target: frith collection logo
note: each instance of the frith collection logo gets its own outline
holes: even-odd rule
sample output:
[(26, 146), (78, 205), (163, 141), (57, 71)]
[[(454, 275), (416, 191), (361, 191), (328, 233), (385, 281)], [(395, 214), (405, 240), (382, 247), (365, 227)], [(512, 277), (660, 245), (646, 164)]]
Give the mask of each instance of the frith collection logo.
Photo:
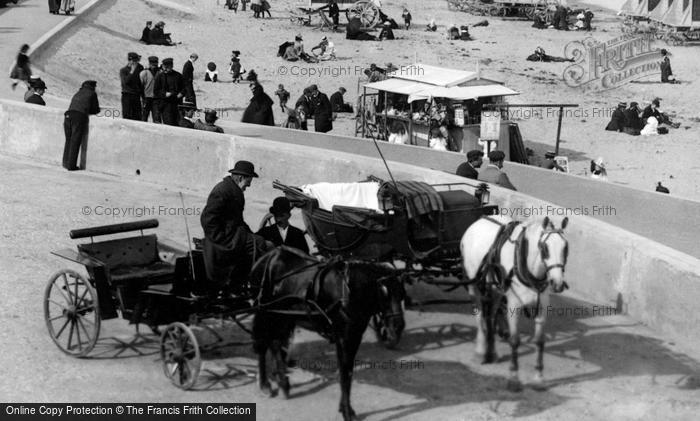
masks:
[(652, 75), (660, 74), (660, 57), (659, 50), (651, 48), (654, 37), (650, 34), (639, 34), (635, 35), (627, 35), (602, 42), (589, 38), (582, 41), (570, 42), (565, 48), (566, 57), (574, 60), (574, 64), (566, 68), (563, 76), (567, 85), (573, 87), (580, 87), (586, 90), (599, 91), (617, 88), (638, 79)]

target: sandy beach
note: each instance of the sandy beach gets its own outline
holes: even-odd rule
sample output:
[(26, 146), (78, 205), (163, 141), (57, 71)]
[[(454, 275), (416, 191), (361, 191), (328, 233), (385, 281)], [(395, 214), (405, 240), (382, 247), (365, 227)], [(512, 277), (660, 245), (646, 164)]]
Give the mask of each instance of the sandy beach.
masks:
[[(563, 56), (566, 45), (590, 36), (601, 42), (621, 36), (620, 19), (616, 14), (622, 1), (588, 1), (594, 16), (592, 33), (533, 29), (529, 21), (476, 16), (449, 10), (446, 0), (383, 1), (383, 11), (399, 21), (403, 5), (408, 7), (414, 18), (412, 30), (396, 30), (396, 41), (366, 42), (345, 40), (345, 33), (323, 32), (291, 22), (288, 10), (298, 4), (293, 0), (274, 1), (271, 19), (254, 19), (249, 11), (235, 13), (224, 8), (223, 1), (177, 0), (178, 9), (166, 8), (152, 2), (112, 1), (111, 7), (43, 59), (39, 66), (54, 94), (69, 97), (84, 79), (97, 79), (102, 103), (118, 105), (120, 92), (118, 69), (126, 63), (126, 52), (135, 51), (144, 56), (173, 57), (178, 71), (191, 52), (197, 52), (200, 58), (195, 67), (195, 86), (200, 106), (216, 108), (224, 120), (239, 121), (250, 97), (247, 84), (232, 84), (227, 70), (231, 50), (240, 50), (243, 69), (256, 71), (267, 93), (277, 102), (273, 94), (281, 82), (291, 94), (291, 101), (296, 101), (304, 87), (314, 83), (329, 96), (342, 86), (348, 90), (344, 100), (354, 104), (363, 76), (361, 71), (371, 63), (409, 65), (415, 61), (457, 69), (474, 70), (479, 62), (481, 73), (504, 81), (505, 85), (522, 93), (508, 100), (513, 103), (575, 103), (577, 108), (568, 110), (563, 119), (561, 154), (568, 156), (572, 174), (586, 175), (591, 160), (601, 156), (606, 161), (610, 182), (651, 191), (660, 180), (674, 195), (700, 201), (700, 166), (697, 162), (700, 113), (696, 106), (697, 98), (688, 92), (698, 92), (699, 78), (695, 70), (700, 61), (696, 47), (670, 47), (658, 40), (653, 47), (670, 49), (674, 72), (682, 84), (669, 85), (658, 83), (659, 76), (600, 92), (589, 92), (567, 86), (562, 77), (569, 63), (528, 62), (524, 59), (539, 45), (550, 55)], [(664, 136), (644, 137), (604, 131), (613, 107), (619, 102), (637, 101), (643, 107), (657, 97), (662, 98), (661, 108), (682, 125)], [(535, 165), (546, 150), (554, 149), (557, 121), (557, 108), (522, 109), (511, 116), (518, 122), (527, 147), (535, 151)], [(314, 64), (286, 62), (276, 56), (277, 46), (297, 35), (302, 34), (307, 51), (325, 35), (336, 45), (338, 60)], [(137, 42), (146, 20), (166, 21), (166, 29), (179, 44), (173, 47), (149, 46)], [(447, 41), (443, 31), (448, 24), (470, 25), (488, 19), (489, 26), (470, 28), (473, 41)], [(354, 136), (354, 120), (346, 113), (335, 121), (332, 133)], [(210, 61), (217, 63), (222, 82), (215, 84), (203, 82), (205, 65)], [(433, 17), (439, 26), (438, 32), (424, 32), (424, 26)], [(287, 117), (275, 106), (275, 122), (280, 125)], [(569, 2), (570, 8), (586, 7), (586, 3)]]

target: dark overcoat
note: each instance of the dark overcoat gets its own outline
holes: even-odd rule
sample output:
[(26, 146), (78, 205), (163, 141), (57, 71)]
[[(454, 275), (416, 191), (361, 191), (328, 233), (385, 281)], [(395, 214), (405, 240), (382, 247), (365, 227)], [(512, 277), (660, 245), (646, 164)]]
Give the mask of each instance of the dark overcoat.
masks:
[(205, 266), (208, 278), (217, 283), (228, 283), (232, 271), (239, 262), (245, 258), (245, 243), (247, 236), (251, 231), (243, 218), (243, 214), (245, 203), (243, 192), (231, 177), (227, 176), (213, 188), (207, 199), (207, 203), (201, 214), (200, 220), (205, 236), (203, 247)]
[(289, 224), (286, 239), (283, 241), (278, 228), (275, 224), (268, 226), (264, 227), (256, 233), (261, 236), (266, 240), (271, 242), (277, 246), (284, 245), (296, 248), (307, 254), (309, 253), (309, 249), (303, 231)]

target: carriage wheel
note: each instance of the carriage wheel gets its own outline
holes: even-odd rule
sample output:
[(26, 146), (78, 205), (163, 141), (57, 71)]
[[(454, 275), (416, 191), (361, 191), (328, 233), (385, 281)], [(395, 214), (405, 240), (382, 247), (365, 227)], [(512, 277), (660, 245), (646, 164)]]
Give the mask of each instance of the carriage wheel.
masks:
[(377, 340), (382, 343), (385, 348), (390, 349), (395, 349), (398, 344), (400, 340), (400, 333), (396, 338), (392, 339), (388, 338), (388, 333), (381, 317), (377, 315), (373, 315), (371, 321), (371, 326), (375, 333)]
[(184, 390), (188, 390), (193, 387), (198, 377), (201, 366), (201, 358), (200, 351), (197, 340), (192, 331), (187, 325), (179, 322), (169, 324), (161, 335), (160, 348), (160, 354), (163, 364), (164, 373), (174, 385)]
[(350, 8), (346, 10), (346, 16), (349, 22), (353, 18), (359, 18), (362, 23), (362, 28), (369, 29), (373, 28), (379, 22), (379, 10), (373, 2), (366, 0), (362, 0), (353, 4)]
[(66, 354), (77, 357), (84, 357), (94, 348), (99, 336), (101, 321), (97, 293), (84, 276), (70, 269), (65, 269), (56, 273), (49, 279), (44, 296), (44, 315), (49, 334), (56, 345)]

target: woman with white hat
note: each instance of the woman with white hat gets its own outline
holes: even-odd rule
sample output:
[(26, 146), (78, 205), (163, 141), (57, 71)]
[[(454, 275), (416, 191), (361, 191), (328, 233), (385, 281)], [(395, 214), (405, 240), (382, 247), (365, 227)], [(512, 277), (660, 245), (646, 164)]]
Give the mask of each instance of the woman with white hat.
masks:
[(608, 181), (607, 174), (605, 167), (605, 163), (602, 157), (598, 157), (598, 158), (591, 162), (591, 178), (597, 179), (603, 181)]

